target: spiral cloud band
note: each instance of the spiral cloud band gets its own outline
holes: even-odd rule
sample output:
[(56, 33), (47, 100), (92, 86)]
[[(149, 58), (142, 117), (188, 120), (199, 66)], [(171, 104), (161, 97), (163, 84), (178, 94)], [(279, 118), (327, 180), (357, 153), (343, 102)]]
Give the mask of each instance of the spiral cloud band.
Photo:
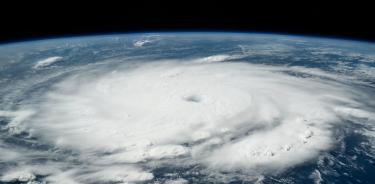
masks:
[[(25, 106), (24, 111), (32, 112), (27, 115), (28, 122), (20, 121), (19, 126), (28, 131), (30, 135), (61, 150), (71, 150), (73, 156), (49, 163), (50, 169), (46, 170), (39, 166), (27, 164), (18, 169), (26, 179), (38, 175), (47, 175), (46, 180), (55, 183), (125, 182), (148, 181), (155, 177), (154, 170), (168, 165), (177, 168), (184, 168), (198, 166), (207, 172), (243, 173), (253, 176), (275, 172), (281, 172), (288, 168), (315, 158), (322, 152), (329, 150), (334, 144), (333, 128), (341, 123), (344, 116), (364, 116), (371, 119), (373, 116), (358, 99), (366, 98), (365, 94), (323, 72), (284, 66), (255, 65), (243, 62), (227, 62), (216, 59), (212, 62), (201, 62), (207, 59), (192, 61), (171, 60), (167, 61), (139, 62), (111, 69), (98, 67), (83, 73), (76, 73), (55, 84), (45, 95), (41, 97), (38, 104)], [(10, 180), (15, 177), (20, 177), (19, 173), (10, 171), (1, 180)], [(185, 179), (181, 178), (175, 182), (184, 183)], [(307, 74), (298, 76), (294, 73)]]

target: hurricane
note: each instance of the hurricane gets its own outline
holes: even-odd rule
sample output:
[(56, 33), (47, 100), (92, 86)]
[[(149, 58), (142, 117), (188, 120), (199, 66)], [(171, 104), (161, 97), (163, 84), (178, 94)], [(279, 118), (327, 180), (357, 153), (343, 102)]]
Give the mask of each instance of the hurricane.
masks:
[[(66, 56), (58, 55), (36, 59), (27, 69), (30, 74), (14, 83), (10, 80), (3, 80), (1, 119), (0, 156), (1, 182), (56, 183), (224, 183), (239, 181), (263, 183), (288, 183), (288, 180), (272, 180), (308, 163), (320, 165), (327, 161), (327, 154), (343, 146), (342, 141), (348, 135), (338, 130), (351, 125), (367, 127), (361, 134), (370, 138), (374, 135), (375, 103), (373, 83), (359, 79), (352, 75), (330, 72), (320, 68), (282, 64), (273, 64), (254, 62), (252, 56), (261, 57), (271, 60), (270, 55), (291, 52), (289, 47), (276, 44), (271, 46), (262, 43), (251, 48), (242, 44), (236, 47), (238, 52), (225, 52), (208, 55), (177, 58), (159, 57), (122, 57), (102, 58), (98, 61), (65, 67), (61, 64), (67, 61)], [(156, 35), (134, 40), (133, 52), (150, 47), (162, 47), (155, 44), (164, 38)], [(307, 177), (319, 184), (329, 172), (315, 167)], [(369, 67), (367, 75), (375, 73), (374, 68)]]

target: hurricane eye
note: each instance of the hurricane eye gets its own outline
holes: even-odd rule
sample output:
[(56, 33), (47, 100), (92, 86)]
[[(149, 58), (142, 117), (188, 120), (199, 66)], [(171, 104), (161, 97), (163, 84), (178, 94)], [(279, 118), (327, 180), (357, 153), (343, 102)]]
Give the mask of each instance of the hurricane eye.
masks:
[(198, 103), (202, 101), (202, 98), (198, 95), (190, 95), (188, 96), (187, 96), (183, 98), (185, 101), (194, 103)]

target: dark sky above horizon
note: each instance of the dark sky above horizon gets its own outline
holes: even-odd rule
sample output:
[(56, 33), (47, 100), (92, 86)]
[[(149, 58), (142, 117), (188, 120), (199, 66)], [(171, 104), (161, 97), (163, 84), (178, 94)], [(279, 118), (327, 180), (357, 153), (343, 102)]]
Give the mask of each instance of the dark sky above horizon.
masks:
[(53, 37), (57, 37), (122, 32), (192, 31), (233, 31), (256, 32), (273, 32), (291, 34), (303, 34), (315, 36), (338, 37), (371, 41), (375, 41), (375, 26), (372, 25), (375, 17), (371, 10), (372, 6), (364, 4), (325, 4), (317, 2), (306, 2), (294, 3), (261, 1), (263, 3), (241, 3), (234, 1), (228, 1), (224, 2), (216, 1), (192, 2), (193, 1), (157, 2), (136, 1), (138, 3), (97, 3), (93, 1), (89, 4), (79, 3), (56, 2), (35, 4), (35, 2), (23, 3), (1, 7), (0, 16), (0, 42), (6, 42)]

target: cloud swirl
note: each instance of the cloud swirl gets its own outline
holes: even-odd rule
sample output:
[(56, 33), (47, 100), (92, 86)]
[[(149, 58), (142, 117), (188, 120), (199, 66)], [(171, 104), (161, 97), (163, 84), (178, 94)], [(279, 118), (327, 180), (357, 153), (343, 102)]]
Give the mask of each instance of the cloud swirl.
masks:
[[(2, 176), (1, 181), (24, 180), (34, 180), (36, 175), (46, 175), (45, 180), (54, 183), (130, 182), (148, 181), (154, 178), (153, 170), (168, 165), (172, 165), (177, 168), (192, 165), (198, 165), (209, 171), (226, 172), (242, 172), (252, 175), (281, 172), (288, 168), (308, 161), (317, 157), (319, 153), (330, 149), (335, 141), (331, 131), (346, 116), (364, 116), (371, 119), (375, 116), (366, 110), (366, 106), (360, 99), (367, 98), (365, 94), (321, 71), (316, 72), (300, 67), (255, 65), (243, 62), (223, 62), (222, 58), (215, 62), (198, 62), (202, 60), (197, 58), (197, 62), (172, 60), (168, 61), (139, 62), (130, 66), (121, 66), (115, 69), (102, 68), (98, 67), (86, 72), (76, 73), (55, 84), (46, 94), (40, 97), (39, 103), (25, 106), (23, 110), (28, 115), (22, 117), (19, 125), (33, 137), (52, 146), (58, 151), (70, 150), (70, 157), (60, 152), (34, 153), (50, 157), (62, 154), (57, 161), (50, 161), (47, 170), (30, 162), (30, 158), (35, 156), (19, 155), (18, 159), (24, 160), (25, 164), (7, 172)], [(3, 116), (15, 116), (18, 114), (2, 112)], [(295, 73), (308, 74), (309, 77), (298, 75), (290, 75)]]

